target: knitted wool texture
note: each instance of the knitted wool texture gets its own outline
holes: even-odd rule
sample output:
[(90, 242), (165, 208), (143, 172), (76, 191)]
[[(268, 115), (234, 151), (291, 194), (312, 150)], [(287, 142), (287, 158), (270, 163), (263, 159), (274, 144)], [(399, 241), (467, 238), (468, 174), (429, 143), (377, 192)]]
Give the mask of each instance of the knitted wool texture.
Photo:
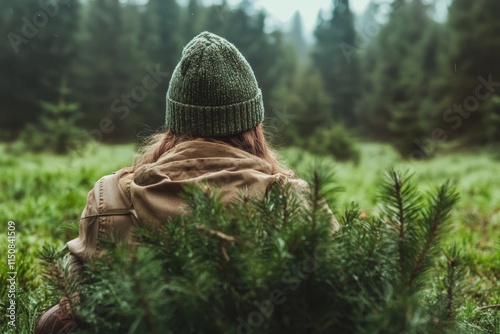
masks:
[(220, 36), (207, 32), (203, 32), (186, 45), (182, 53), (182, 57), (175, 69), (171, 78), (166, 101), (166, 125), (176, 134), (182, 134), (203, 137), (225, 137), (240, 133), (255, 127), (263, 121), (264, 113), (262, 94), (250, 65), (235, 46)]

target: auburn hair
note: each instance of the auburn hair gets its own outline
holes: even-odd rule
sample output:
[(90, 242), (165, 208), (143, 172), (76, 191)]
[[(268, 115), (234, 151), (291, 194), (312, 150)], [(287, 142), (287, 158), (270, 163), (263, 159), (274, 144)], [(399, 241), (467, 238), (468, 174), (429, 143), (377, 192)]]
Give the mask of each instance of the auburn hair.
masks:
[(271, 165), (273, 174), (280, 173), (290, 176), (294, 176), (293, 172), (282, 168), (279, 162), (278, 155), (268, 145), (264, 132), (262, 124), (251, 129), (233, 136), (218, 138), (208, 138), (176, 134), (169, 130), (163, 133), (154, 134), (147, 139), (145, 143), (139, 151), (139, 156), (134, 165), (130, 170), (133, 172), (143, 165), (155, 162), (165, 153), (181, 143), (191, 141), (205, 141), (225, 144), (237, 148), (254, 155), (263, 160)]

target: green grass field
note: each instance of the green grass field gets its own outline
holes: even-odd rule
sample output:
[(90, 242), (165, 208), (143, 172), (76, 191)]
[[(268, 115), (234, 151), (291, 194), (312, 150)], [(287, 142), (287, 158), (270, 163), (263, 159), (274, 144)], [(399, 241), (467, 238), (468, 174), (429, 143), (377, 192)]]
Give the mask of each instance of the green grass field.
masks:
[[(22, 154), (16, 155), (8, 153), (5, 146), (0, 146), (0, 221), (2, 225), (0, 241), (0, 250), (3, 258), (0, 263), (1, 278), (7, 271), (7, 230), (9, 221), (15, 221), (16, 232), (17, 300), (17, 316), (23, 329), (18, 331), (27, 333), (41, 310), (54, 301), (46, 298), (49, 294), (41, 284), (40, 267), (35, 254), (45, 245), (63, 246), (65, 242), (75, 236), (79, 216), (84, 205), (87, 193), (101, 176), (132, 164), (134, 145), (114, 146), (94, 146), (83, 152), (75, 152), (67, 156)], [(377, 144), (364, 144), (360, 147), (362, 154), (359, 164), (331, 162), (336, 171), (338, 183), (346, 190), (339, 197), (338, 210), (351, 201), (358, 202), (365, 213), (370, 214), (377, 212), (377, 186), (386, 168), (391, 167), (412, 172), (421, 189), (429, 189), (451, 179), (455, 180), (461, 197), (453, 215), (453, 230), (447, 238), (446, 243), (455, 243), (464, 250), (468, 268), (463, 294), (466, 300), (461, 311), (463, 315), (481, 322), (493, 322), (497, 317), (498, 308), (482, 309), (478, 307), (500, 303), (500, 164), (500, 159), (491, 152), (460, 153), (437, 156), (433, 160), (409, 163), (399, 160), (398, 155), (388, 146)], [(297, 149), (287, 149), (280, 152), (288, 165), (303, 175), (316, 158)], [(7, 305), (7, 286), (3, 281), (0, 289), (1, 309)], [(0, 325), (0, 331), (6, 329)]]

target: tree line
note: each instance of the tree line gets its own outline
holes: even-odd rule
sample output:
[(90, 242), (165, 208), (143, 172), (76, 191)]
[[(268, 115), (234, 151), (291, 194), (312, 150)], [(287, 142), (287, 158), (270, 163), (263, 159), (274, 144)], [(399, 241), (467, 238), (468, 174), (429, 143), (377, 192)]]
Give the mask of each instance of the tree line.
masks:
[[(500, 11), (500, 3), (495, 0), (453, 0), (448, 10), (448, 18), (442, 22), (435, 19), (432, 3), (416, 0), (372, 1), (362, 15), (354, 16), (347, 0), (334, 0), (330, 10), (319, 13), (312, 46), (304, 38), (300, 15), (296, 14), (290, 27), (273, 28), (266, 24), (267, 14), (254, 8), (251, 0), (243, 0), (235, 7), (224, 1), (206, 7), (198, 0), (189, 0), (185, 6), (174, 0), (151, 0), (144, 4), (115, 0), (5, 0), (0, 22), (3, 39), (0, 45), (0, 97), (2, 102), (0, 118), (1, 140), (13, 140), (28, 129), (28, 137), (38, 130), (36, 126), (52, 110), (52, 123), (63, 117), (61, 103), (71, 106), (80, 117), (75, 122), (97, 140), (106, 142), (128, 140), (145, 130), (156, 129), (164, 123), (165, 95), (170, 77), (185, 44), (200, 32), (207, 30), (223, 36), (235, 44), (250, 62), (263, 91), (268, 123), (280, 143), (336, 151), (335, 142), (349, 143), (352, 135), (365, 139), (392, 142), (405, 158), (431, 157), (439, 146), (454, 147), (500, 142), (500, 67), (497, 63), (500, 55), (500, 23), (494, 15)], [(63, 126), (50, 126), (51, 132), (64, 131)]]

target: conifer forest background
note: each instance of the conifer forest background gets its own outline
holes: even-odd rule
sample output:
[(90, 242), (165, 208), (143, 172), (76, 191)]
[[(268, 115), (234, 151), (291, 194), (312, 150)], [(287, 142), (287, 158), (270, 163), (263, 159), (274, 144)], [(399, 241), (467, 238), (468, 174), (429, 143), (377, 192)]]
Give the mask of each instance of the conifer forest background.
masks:
[[(188, 237), (174, 227), (160, 231), (162, 237), (178, 240), (185, 255), (192, 251), (196, 260), (183, 258), (167, 244), (157, 253), (150, 251), (161, 241), (143, 230), (138, 234), (145, 246), (133, 256), (118, 257), (120, 266), (110, 271), (87, 268), (93, 284), (77, 287), (90, 297), (78, 308), (82, 332), (126, 333), (500, 333), (500, 0), (371, 0), (362, 13), (354, 13), (349, 0), (332, 0), (329, 9), (319, 11), (312, 37), (308, 36), (299, 10), (286, 24), (277, 25), (269, 13), (255, 5), (267, 1), (133, 0), (0, 0), (0, 251), (0, 293), (0, 332), (31, 333), (41, 311), (71, 293), (57, 267), (63, 245), (77, 234), (78, 221), (87, 193), (100, 177), (132, 164), (134, 154), (147, 136), (163, 128), (165, 117), (165, 96), (172, 71), (179, 60), (183, 46), (202, 31), (211, 31), (234, 43), (251, 64), (264, 96), (266, 133), (285, 164), (309, 182), (311, 211), (299, 213), (294, 197), (284, 189), (261, 202), (243, 203), (237, 210), (222, 211), (215, 189), (207, 194), (191, 188), (185, 200), (193, 208), (191, 225), (175, 218), (171, 223), (193, 232)], [(282, 283), (281, 271), (295, 270), (312, 255), (312, 246), (327, 250), (308, 275), (299, 276), (298, 287), (271, 306), (261, 306)], [(338, 235), (325, 237), (324, 218), (316, 211), (317, 193), (324, 197), (342, 225)], [(8, 255), (10, 230), (15, 231), (15, 282), (10, 280)], [(219, 230), (224, 239), (207, 241), (197, 232)], [(9, 308), (14, 297), (16, 304), (16, 328), (9, 324)], [(138, 278), (147, 285), (145, 295), (129, 289)], [(256, 237), (251, 251), (230, 238), (249, 240)], [(294, 216), (286, 226), (277, 212), (282, 209)], [(141, 268), (123, 259), (137, 255), (145, 265)], [(238, 219), (248, 227), (235, 230), (226, 222)], [(230, 266), (225, 262), (234, 256), (244, 266)], [(144, 300), (154, 309), (170, 312), (144, 312)], [(166, 270), (159, 256), (174, 258)]]

